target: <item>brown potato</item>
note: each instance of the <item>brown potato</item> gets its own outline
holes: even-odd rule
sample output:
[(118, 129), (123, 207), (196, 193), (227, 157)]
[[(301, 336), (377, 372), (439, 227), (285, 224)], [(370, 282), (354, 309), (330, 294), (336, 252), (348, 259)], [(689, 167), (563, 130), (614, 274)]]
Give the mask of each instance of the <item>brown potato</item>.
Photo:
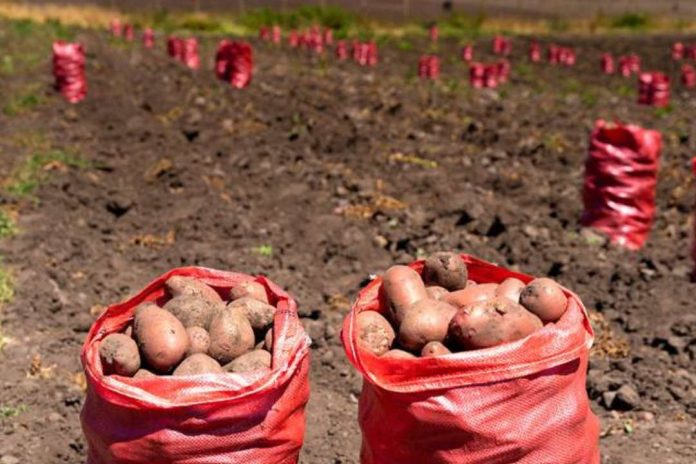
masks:
[(423, 271), (423, 279), (426, 283), (439, 285), (450, 291), (455, 291), (464, 289), (467, 285), (468, 275), (466, 264), (456, 253), (446, 252), (440, 252), (430, 255), (425, 261)]
[(205, 374), (210, 373), (223, 373), (224, 371), (217, 361), (204, 353), (196, 353), (183, 360), (175, 370), (172, 375), (175, 376), (188, 376)]
[(273, 347), (273, 339), (274, 335), (273, 332), (273, 328), (270, 328), (266, 333), (266, 334), (264, 338), (264, 348), (270, 353), (272, 353)]
[(130, 377), (134, 375), (140, 367), (141, 361), (137, 346), (134, 340), (125, 334), (115, 333), (106, 336), (100, 343), (99, 352), (103, 369), (105, 375), (113, 374)]
[(383, 279), (383, 288), (390, 302), (390, 311), (392, 320), (396, 325), (400, 324), (406, 310), (415, 303), (428, 297), (424, 284), (419, 274), (414, 270), (406, 266), (398, 265), (389, 268), (385, 273)]
[(479, 349), (492, 347), (524, 338), (543, 326), (540, 319), (519, 304), (504, 297), (495, 297), (486, 301), (472, 303), (458, 310), (449, 325), (449, 338), (464, 349)]
[(216, 314), (211, 321), (209, 333), (210, 334), (211, 344), (208, 353), (222, 365), (226, 364), (245, 353), (253, 349), (255, 344), (255, 335), (251, 325), (240, 309), (230, 308), (228, 307)]
[(243, 373), (259, 371), (270, 371), (271, 367), (272, 357), (270, 353), (264, 350), (253, 350), (237, 358), (223, 367), (226, 372), (239, 373)]
[(554, 322), (558, 321), (565, 312), (568, 302), (567, 298), (558, 284), (550, 278), (537, 278), (530, 282), (522, 291), (520, 298), (520, 303), (527, 309), (538, 316), (544, 323)]
[(481, 301), (484, 301), (493, 297), (498, 286), (497, 284), (491, 283), (485, 283), (451, 293), (443, 297), (442, 301), (444, 301), (452, 305), (460, 308), (469, 304)]
[(166, 303), (162, 308), (173, 314), (176, 318), (180, 320), (185, 327), (201, 327), (207, 330), (209, 328), (210, 322), (214, 314), (222, 308), (221, 303), (213, 303), (198, 296), (182, 295), (173, 298)]
[(244, 296), (229, 303), (227, 307), (230, 309), (237, 308), (242, 311), (242, 312), (249, 321), (253, 329), (256, 330), (263, 331), (273, 324), (276, 308), (266, 303), (260, 301), (249, 296)]
[(143, 304), (136, 311), (133, 325), (134, 329), (134, 337), (148, 366), (158, 373), (167, 373), (182, 360), (189, 347), (189, 338), (182, 323), (169, 312), (152, 304)]
[(421, 351), (421, 357), (430, 357), (439, 356), (447, 354), (451, 354), (451, 351), (442, 343), (437, 341), (433, 341), (426, 344)]
[(444, 302), (430, 299), (426, 299), (418, 302), (409, 308), (404, 317), (399, 328), (399, 344), (406, 349), (414, 353), (420, 353), (424, 345), (431, 341), (444, 341), (447, 335), (449, 323), (452, 318), (457, 311), (457, 308)]
[(395, 337), (394, 330), (388, 321), (379, 313), (375, 311), (361, 311), (356, 318), (356, 323), (358, 335), (358, 346), (363, 349), (371, 352), (377, 356), (380, 356), (385, 353), (390, 349)]
[(389, 359), (414, 359), (417, 357), (411, 353), (398, 349), (392, 349), (383, 354), (380, 358)]
[(218, 293), (211, 287), (200, 281), (193, 278), (181, 276), (171, 276), (165, 283), (165, 287), (167, 291), (173, 298), (184, 295), (202, 298), (213, 303), (222, 303), (222, 299)]
[(505, 297), (515, 302), (519, 302), (521, 293), (525, 285), (522, 281), (516, 278), (510, 277), (503, 280), (495, 291), (495, 295)]
[(186, 356), (190, 356), (199, 353), (207, 353), (210, 346), (210, 337), (208, 332), (202, 327), (195, 326), (193, 327), (188, 327), (186, 331), (188, 335), (190, 343)]
[(155, 374), (150, 371), (142, 368), (137, 371), (133, 377), (133, 378), (137, 379), (152, 378), (157, 377)]
[(249, 297), (253, 299), (264, 303), (269, 304), (269, 301), (266, 289), (263, 284), (255, 281), (245, 281), (232, 288), (230, 292), (230, 300), (236, 300), (245, 297)]
[(442, 300), (443, 297), (449, 293), (449, 291), (443, 287), (434, 285), (426, 287), (426, 291), (429, 298), (437, 300)]

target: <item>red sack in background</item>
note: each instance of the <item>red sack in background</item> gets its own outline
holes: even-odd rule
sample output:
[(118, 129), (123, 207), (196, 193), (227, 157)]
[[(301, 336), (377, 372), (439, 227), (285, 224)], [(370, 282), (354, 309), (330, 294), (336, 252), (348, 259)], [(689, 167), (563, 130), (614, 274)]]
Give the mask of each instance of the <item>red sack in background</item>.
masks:
[(215, 57), (215, 73), (218, 79), (223, 80), (229, 80), (229, 74), (230, 48), (232, 44), (232, 41), (226, 39), (222, 39), (218, 44), (218, 45)]
[(509, 55), (511, 51), (511, 44), (510, 40), (504, 37), (500, 36), (495, 36), (492, 40), (492, 49), (494, 54), (501, 55)]
[[(374, 310), (387, 315), (388, 303), (380, 289), (383, 280), (379, 276), (362, 290), (344, 322), (341, 337), (349, 361), (364, 376), (363, 389), (360, 396), (358, 418), (362, 433), (361, 464), (599, 464), (599, 422), (590, 409), (585, 387), (587, 365), (593, 333), (583, 304), (576, 295), (566, 290), (569, 301), (568, 310), (557, 323), (548, 324), (524, 339), (487, 349), (456, 353), (449, 355), (405, 360), (380, 358), (358, 348), (356, 318), (361, 311)], [(461, 255), (468, 267), (469, 278), (479, 283), (500, 282), (509, 276), (529, 282), (532, 277), (507, 270), (466, 255)], [(410, 266), (422, 273), (423, 261), (417, 261)]]
[(440, 65), (439, 58), (435, 55), (422, 55), (419, 59), (418, 70), (418, 74), (419, 78), (423, 79), (427, 79), (434, 80), (439, 78), (440, 72)]
[(295, 30), (291, 30), (289, 34), (288, 41), (289, 44), (291, 48), (296, 48), (300, 45), (298, 32)]
[(431, 42), (437, 42), (439, 38), (439, 29), (437, 25), (432, 25), (429, 30), (429, 37)]
[(629, 77), (633, 74), (638, 74), (640, 71), (640, 58), (634, 54), (619, 57), (619, 71), (621, 75), (625, 77)]
[(693, 45), (687, 46), (686, 46), (684, 50), (684, 57), (688, 59), (696, 59), (696, 44)]
[(113, 19), (110, 24), (110, 30), (113, 37), (121, 37), (122, 35), (122, 27), (121, 23), (119, 19)]
[(692, 65), (684, 64), (681, 69), (681, 76), (682, 84), (688, 88), (692, 88), (696, 87), (696, 71)]
[(583, 226), (595, 228), (607, 234), (612, 242), (633, 250), (641, 248), (648, 237), (653, 220), (655, 208), (655, 193), (661, 148), (661, 135), (658, 131), (649, 130), (633, 125), (608, 124), (602, 120), (598, 120), (591, 135), (588, 158), (586, 162), (583, 195), (584, 210), (581, 221)]
[(143, 32), (142, 38), (143, 42), (143, 46), (146, 48), (153, 48), (154, 44), (154, 33), (152, 29), (148, 27)]
[(240, 89), (249, 85), (252, 79), (253, 69), (253, 59), (251, 46), (245, 42), (223, 40), (219, 43), (215, 58), (215, 70), (216, 76), (220, 79), (228, 82), (234, 87)]
[(486, 68), (484, 64), (480, 63), (471, 63), (469, 70), (469, 75), (470, 85), (475, 88), (483, 88), (485, 85), (485, 78)]
[(349, 55), (348, 52), (347, 44), (345, 40), (341, 40), (336, 43), (335, 53), (336, 57), (339, 61), (343, 61), (347, 60)]
[(663, 107), (669, 105), (670, 95), (670, 81), (669, 77), (662, 73), (658, 72), (645, 72), (640, 74), (638, 84), (639, 88), (638, 91), (639, 95), (637, 103), (659, 107)]
[(378, 64), (378, 48), (376, 42), (372, 41), (367, 43), (367, 65), (373, 67)]
[(274, 25), (272, 29), (272, 42), (277, 45), (281, 44), (282, 38), (282, 32), (281, 28), (277, 25)]
[[(87, 464), (165, 464), (256, 463), (281, 464), (296, 463), (303, 440), (305, 424), (304, 408), (309, 397), (309, 341), (299, 321), (296, 304), (290, 296), (266, 278), (196, 267), (173, 269), (150, 283), (143, 291), (126, 301), (109, 307), (93, 325), (83, 346), (81, 357), (88, 386), (86, 399), (81, 414), (82, 427), (89, 446)], [(234, 374), (212, 374), (184, 377), (160, 377), (137, 379), (119, 376), (104, 376), (98, 351), (100, 341), (108, 334), (123, 331), (133, 318), (134, 309), (143, 302), (152, 301), (162, 304), (167, 298), (163, 283), (172, 275), (194, 277), (213, 287), (226, 299), (231, 288), (244, 281), (255, 280), (263, 284), (277, 309), (274, 322), (274, 339), (271, 371), (264, 373)]]
[(531, 62), (540, 62), (541, 60), (541, 47), (538, 42), (535, 41), (530, 44), (529, 51), (528, 55)]
[(548, 50), (548, 62), (553, 65), (558, 64), (560, 61), (560, 47), (554, 44), (550, 44)]
[(53, 54), (53, 72), (55, 80), (55, 87), (64, 97), (69, 103), (76, 103), (82, 100), (86, 97), (87, 89), (85, 70), (85, 59), (83, 46), (79, 43), (68, 43), (61, 41), (55, 41), (52, 46)]
[(574, 65), (576, 61), (576, 54), (573, 48), (565, 47), (560, 47), (559, 54), (559, 62), (564, 65), (569, 67)]
[(508, 82), (510, 74), (511, 68), (510, 62), (507, 60), (500, 60), (496, 65), (497, 69), (498, 81), (500, 83), (504, 83)]
[(462, 48), (461, 53), (461, 57), (462, 61), (466, 62), (470, 62), (473, 58), (473, 46), (472, 44), (468, 44), (463, 47)]
[(177, 60), (181, 60), (183, 53), (183, 40), (177, 37), (171, 36), (167, 38), (167, 50), (168, 56)]
[(194, 70), (199, 68), (200, 64), (198, 49), (198, 42), (195, 37), (192, 37), (182, 40), (181, 61), (182, 63), (189, 68)]
[(125, 40), (129, 41), (133, 41), (135, 37), (135, 35), (134, 28), (132, 24), (125, 24), (124, 27), (124, 36)]
[(491, 88), (496, 88), (499, 82), (499, 68), (497, 64), (487, 65), (484, 71), (484, 87)]
[(323, 32), (323, 41), (325, 45), (333, 45), (334, 41), (333, 34), (333, 30), (330, 28), (325, 28)]
[(684, 44), (680, 42), (675, 42), (672, 46), (671, 51), (671, 55), (673, 60), (679, 60), (683, 59), (684, 55)]
[(264, 41), (270, 41), (272, 37), (271, 34), (270, 28), (266, 26), (261, 26), (259, 29), (259, 39), (263, 40)]
[(601, 59), (601, 69), (604, 74), (613, 74), (615, 71), (614, 60), (613, 56), (609, 53), (603, 53)]

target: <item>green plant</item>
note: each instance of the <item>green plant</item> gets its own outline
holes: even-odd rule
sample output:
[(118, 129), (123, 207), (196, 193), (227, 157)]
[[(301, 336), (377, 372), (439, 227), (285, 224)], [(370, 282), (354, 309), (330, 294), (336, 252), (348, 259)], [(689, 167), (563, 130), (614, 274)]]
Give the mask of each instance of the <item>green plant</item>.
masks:
[(13, 279), (11, 273), (4, 265), (0, 259), (0, 303), (6, 303), (11, 301), (14, 296), (14, 290)]
[(634, 30), (647, 28), (650, 24), (650, 17), (644, 13), (628, 12), (616, 17), (612, 19), (610, 24), (612, 28), (623, 29), (634, 29)]
[(268, 244), (264, 244), (253, 248), (254, 252), (262, 256), (267, 257), (271, 257), (273, 254), (273, 249), (272, 245)]
[(551, 19), (547, 23), (548, 29), (550, 32), (559, 33), (568, 31), (570, 27), (569, 21), (563, 18), (556, 17)]
[(660, 118), (665, 118), (674, 111), (674, 108), (671, 103), (666, 106), (657, 108), (654, 111), (655, 117)]
[(485, 15), (481, 12), (474, 15), (463, 13), (454, 13), (446, 17), (440, 24), (440, 32), (441, 36), (446, 37), (473, 38), (479, 37), (482, 33), (482, 28), (486, 19)]
[(0, 238), (4, 238), (9, 237), (15, 235), (17, 231), (15, 223), (12, 217), (4, 210), (0, 210)]
[(89, 162), (79, 157), (61, 150), (50, 150), (52, 151), (34, 153), (23, 163), (15, 169), (8, 182), (5, 187), (7, 192), (20, 197), (27, 196), (34, 192), (46, 175), (46, 167), (51, 164), (60, 165), (77, 168), (85, 168), (90, 166)]
[(27, 409), (26, 405), (22, 404), (18, 406), (11, 406), (3, 404), (4, 405), (0, 405), (0, 417), (5, 418), (12, 418), (17, 416), (23, 412)]
[(43, 102), (43, 98), (39, 95), (35, 93), (36, 86), (31, 86), (27, 91), (11, 96), (9, 101), (3, 106), (3, 113), (8, 116), (15, 116), (31, 110)]

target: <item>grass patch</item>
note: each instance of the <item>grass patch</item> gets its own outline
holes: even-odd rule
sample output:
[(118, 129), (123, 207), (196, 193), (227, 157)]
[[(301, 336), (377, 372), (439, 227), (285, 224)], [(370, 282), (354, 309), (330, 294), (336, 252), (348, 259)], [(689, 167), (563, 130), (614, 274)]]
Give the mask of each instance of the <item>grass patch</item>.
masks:
[(13, 406), (2, 404), (0, 407), (0, 418), (4, 418), (6, 419), (15, 417), (26, 411), (27, 407), (23, 403), (17, 406)]
[(44, 98), (36, 93), (37, 86), (31, 86), (30, 89), (20, 94), (11, 96), (9, 101), (3, 106), (3, 113), (8, 116), (16, 116), (31, 111), (45, 101)]
[(651, 24), (650, 18), (647, 14), (635, 12), (629, 12), (613, 18), (610, 23), (611, 28), (618, 29), (643, 30), (649, 27)]
[(273, 254), (273, 249), (272, 245), (268, 244), (263, 244), (252, 249), (254, 252), (262, 256), (267, 257), (271, 257)]
[(14, 290), (13, 279), (11, 274), (9, 270), (4, 265), (0, 259), (0, 303), (2, 304), (10, 302), (14, 296)]
[(17, 167), (6, 184), (4, 189), (9, 193), (19, 197), (23, 197), (31, 195), (45, 178), (48, 171), (52, 169), (68, 167), (79, 168), (86, 168), (90, 166), (89, 162), (79, 157), (61, 150), (53, 150), (49, 151), (34, 153), (24, 163)]
[(17, 230), (14, 218), (5, 210), (0, 210), (0, 238), (5, 238), (13, 236), (17, 233)]
[(462, 13), (457, 13), (449, 15), (446, 19), (439, 23), (440, 34), (444, 37), (467, 38), (476, 38), (481, 36), (483, 32), (483, 27), (487, 17), (481, 12), (474, 15)]
[(665, 118), (674, 111), (674, 108), (671, 103), (666, 106), (657, 108), (654, 110), (654, 114), (656, 118)]

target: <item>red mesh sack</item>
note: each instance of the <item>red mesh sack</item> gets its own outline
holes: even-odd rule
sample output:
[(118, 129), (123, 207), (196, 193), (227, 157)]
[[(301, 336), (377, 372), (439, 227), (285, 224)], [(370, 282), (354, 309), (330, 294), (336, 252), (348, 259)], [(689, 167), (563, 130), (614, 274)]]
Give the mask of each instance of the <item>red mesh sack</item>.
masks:
[(439, 29), (437, 25), (432, 25), (429, 30), (429, 37), (431, 42), (437, 42), (439, 38)]
[(271, 39), (274, 44), (278, 45), (281, 43), (282, 37), (282, 31), (280, 27), (281, 26), (275, 25), (272, 28), (272, 37)]
[(541, 47), (539, 43), (535, 41), (530, 44), (528, 55), (531, 62), (540, 62), (541, 60)]
[(687, 88), (692, 88), (696, 87), (696, 71), (693, 66), (688, 64), (684, 64), (681, 69), (681, 80), (683, 85)]
[[(362, 290), (344, 322), (341, 337), (349, 360), (364, 377), (363, 388), (359, 401), (359, 422), (362, 432), (361, 464), (599, 464), (599, 422), (590, 409), (585, 387), (588, 358), (593, 334), (587, 314), (579, 298), (568, 290), (569, 307), (558, 323), (548, 324), (524, 339), (487, 349), (455, 353), (443, 356), (411, 359), (384, 359), (358, 349), (356, 317), (361, 311), (374, 310), (387, 314), (388, 303), (380, 290), (382, 279), (378, 277)], [(527, 283), (532, 277), (507, 270), (466, 255), (461, 255), (469, 268), (469, 277), (478, 282), (499, 282), (508, 277), (515, 277)], [(424, 261), (417, 261), (410, 266), (421, 273)]]
[(612, 74), (615, 72), (614, 57), (609, 53), (603, 53), (601, 57), (601, 69), (604, 74)]
[(252, 79), (253, 69), (253, 59), (251, 46), (245, 42), (223, 40), (219, 43), (215, 59), (215, 71), (218, 78), (227, 81), (234, 87), (240, 89), (249, 85)]
[(674, 42), (671, 48), (671, 55), (673, 60), (679, 60), (683, 59), (684, 55), (684, 44), (680, 42)]
[(511, 51), (511, 41), (505, 37), (499, 36), (495, 36), (492, 40), (492, 50), (494, 54), (501, 55), (509, 55)]
[(151, 28), (147, 27), (143, 32), (142, 39), (144, 48), (153, 48), (155, 39), (154, 32)]
[(550, 44), (548, 50), (548, 55), (547, 53), (548, 61), (549, 63), (553, 65), (558, 64), (560, 61), (560, 47), (554, 44)]
[(180, 59), (182, 63), (186, 66), (191, 69), (198, 69), (200, 65), (200, 60), (198, 50), (198, 40), (194, 37), (190, 37), (182, 40), (181, 58)]
[[(296, 304), (290, 296), (266, 278), (196, 267), (187, 267), (172, 270), (153, 281), (138, 294), (124, 302), (109, 307), (92, 327), (83, 346), (81, 356), (88, 386), (86, 399), (81, 414), (82, 428), (89, 446), (87, 464), (164, 464), (259, 463), (277, 464), (296, 463), (303, 439), (305, 423), (304, 410), (309, 394), (309, 341), (299, 321)], [(226, 299), (231, 288), (244, 281), (255, 280), (265, 286), (270, 300), (277, 308), (273, 327), (274, 337), (271, 371), (242, 374), (211, 374), (183, 377), (158, 377), (137, 379), (119, 376), (104, 376), (98, 350), (100, 340), (110, 333), (123, 331), (132, 319), (135, 308), (143, 302), (154, 301), (160, 304), (167, 299), (163, 283), (173, 275), (194, 277), (213, 287)]]
[(429, 55), (422, 55), (419, 59), (418, 70), (418, 74), (419, 78), (423, 79), (427, 79), (434, 80), (438, 79), (440, 74), (440, 66), (439, 57), (435, 55)]
[(83, 45), (79, 43), (68, 43), (60, 41), (55, 41), (52, 46), (53, 52), (53, 72), (55, 80), (55, 87), (64, 97), (69, 103), (76, 103), (86, 98), (87, 86), (85, 72), (85, 58)]
[(110, 24), (110, 30), (113, 37), (121, 37), (122, 35), (122, 25), (119, 19), (113, 19)]
[(288, 41), (289, 46), (292, 48), (297, 48), (300, 44), (300, 39), (297, 30), (291, 30), (289, 34)]
[(473, 46), (472, 44), (468, 44), (463, 47), (462, 48), (461, 53), (461, 57), (462, 61), (466, 62), (470, 62), (473, 58)]
[(637, 103), (659, 107), (663, 107), (669, 105), (670, 95), (670, 81), (669, 77), (662, 73), (658, 72), (645, 72), (640, 74), (638, 82), (639, 89), (638, 90), (639, 95)]
[(606, 233), (612, 242), (630, 249), (640, 249), (647, 239), (653, 220), (655, 208), (655, 193), (661, 148), (661, 135), (658, 131), (649, 130), (633, 125), (608, 124), (602, 120), (598, 120), (591, 135), (588, 158), (586, 162), (583, 195), (584, 210), (581, 221), (584, 226), (596, 228)]
[(183, 40), (180, 38), (171, 36), (167, 38), (167, 52), (169, 57), (179, 60), (183, 57)]
[(336, 58), (340, 61), (344, 61), (347, 60), (349, 55), (348, 48), (347, 44), (345, 40), (340, 40), (336, 42), (335, 53)]
[(334, 41), (333, 30), (330, 28), (325, 28), (323, 32), (323, 41), (325, 45), (333, 45)]
[(123, 33), (125, 40), (129, 41), (133, 41), (135, 37), (135, 33), (134, 26), (131, 24), (125, 24), (123, 29), (124, 33)]
[(469, 70), (469, 77), (470, 85), (475, 88), (482, 88), (485, 86), (485, 82), (486, 66), (482, 63), (471, 63)]

